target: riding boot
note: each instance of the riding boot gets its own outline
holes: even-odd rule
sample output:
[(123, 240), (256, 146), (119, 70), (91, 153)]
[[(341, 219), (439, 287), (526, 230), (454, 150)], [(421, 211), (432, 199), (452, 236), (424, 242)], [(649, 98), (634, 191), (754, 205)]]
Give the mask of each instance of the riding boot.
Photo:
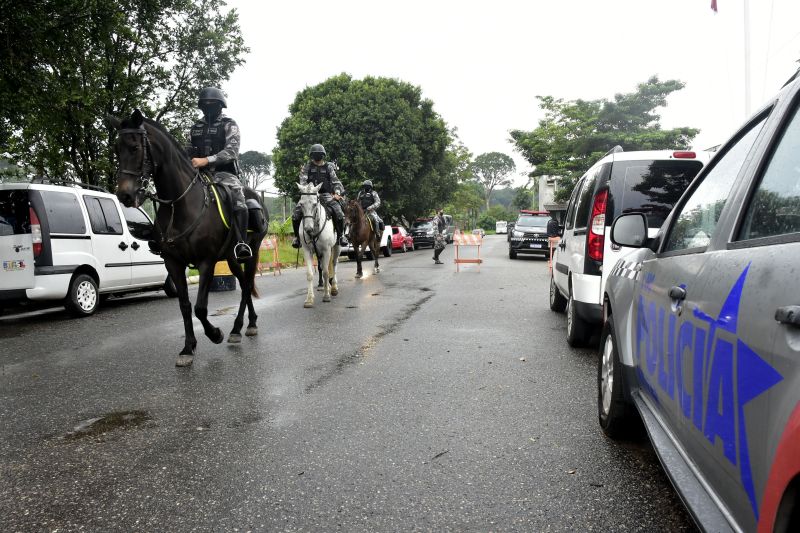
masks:
[(292, 223), (294, 234), (294, 238), (291, 244), (292, 247), (298, 249), (300, 248), (299, 236), (299, 232), (300, 220), (293, 217), (292, 219)]
[(248, 218), (249, 214), (247, 209), (239, 209), (234, 212), (234, 225), (235, 237), (237, 241), (234, 248), (234, 256), (239, 261), (244, 261), (251, 258), (253, 254), (250, 246), (246, 243), (245, 238), (247, 234)]
[(148, 245), (150, 252), (156, 255), (161, 255), (162, 251), (161, 246), (159, 242), (154, 240), (148, 240)]
[(347, 246), (348, 242), (344, 236), (344, 220), (338, 218), (334, 220), (336, 221), (335, 228), (336, 232), (338, 241), (340, 246)]

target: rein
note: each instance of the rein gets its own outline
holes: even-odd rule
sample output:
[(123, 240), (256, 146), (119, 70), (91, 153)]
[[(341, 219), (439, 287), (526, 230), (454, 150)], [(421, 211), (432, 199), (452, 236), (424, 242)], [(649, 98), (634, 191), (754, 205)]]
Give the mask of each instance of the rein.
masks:
[[(307, 232), (304, 227), (304, 232), (310, 239), (315, 253), (319, 258), (319, 252), (317, 249), (317, 241), (325, 227), (329, 219), (327, 211), (323, 208), (325, 214), (325, 218), (320, 225), (318, 231), (314, 234)], [(318, 201), (315, 205), (315, 210), (313, 215), (303, 215), (303, 219), (310, 218), (314, 220), (315, 224), (315, 231), (319, 219), (318, 215), (320, 206), (319, 197), (319, 193), (301, 192), (301, 196), (305, 195), (312, 196), (310, 195), (316, 196)]]

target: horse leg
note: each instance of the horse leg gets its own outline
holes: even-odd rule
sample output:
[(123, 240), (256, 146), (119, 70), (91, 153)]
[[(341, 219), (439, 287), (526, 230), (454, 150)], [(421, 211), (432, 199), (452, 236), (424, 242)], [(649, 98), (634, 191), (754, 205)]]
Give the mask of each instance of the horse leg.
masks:
[(362, 267), (361, 248), (360, 244), (354, 244), (354, 252), (356, 257), (357, 267), (357, 271), (355, 277), (358, 278), (362, 278), (363, 276)]
[(322, 288), (323, 286), (323, 274), (322, 263), (319, 257), (318, 258), (318, 266), (317, 264), (318, 276), (319, 279), (318, 284), (318, 288)]
[(167, 258), (165, 261), (170, 277), (175, 285), (178, 295), (179, 305), (184, 323), (185, 335), (185, 344), (176, 361), (176, 366), (180, 367), (189, 366), (192, 364), (197, 342), (193, 331), (192, 314), (192, 308), (188, 293), (188, 287), (185, 275), (185, 266), (172, 261)]
[(205, 334), (210, 340), (216, 344), (221, 343), (224, 339), (224, 335), (219, 328), (214, 327), (207, 318), (208, 312), (207, 306), (210, 287), (213, 278), (214, 260), (206, 260), (197, 265), (200, 277), (198, 288), (198, 296), (195, 305), (195, 315), (200, 321), (203, 326)]
[(329, 277), (331, 288), (331, 295), (334, 296), (338, 295), (338, 284), (336, 276), (337, 267), (339, 254), (338, 251), (338, 246), (331, 255), (331, 258), (328, 266), (329, 270)]
[(312, 252), (304, 247), (303, 251), (306, 264), (307, 276), (307, 297), (304, 303), (304, 308), (310, 308), (314, 306), (314, 286), (313, 288), (314, 273), (312, 261)]
[(245, 268), (245, 278), (249, 280), (250, 288), (247, 292), (248, 324), (245, 333), (246, 336), (255, 336), (259, 332), (256, 324), (258, 316), (256, 314), (253, 302), (253, 296), (258, 297), (258, 293), (255, 289), (255, 277), (258, 267), (258, 263), (254, 261), (252, 264), (248, 262)]
[(320, 261), (320, 265), (325, 265), (325, 269), (322, 269), (323, 281), (324, 285), (323, 302), (331, 302), (331, 290), (329, 282), (329, 276), (328, 265), (330, 261), (331, 255), (331, 249), (327, 248), (323, 254), (323, 256)]
[[(380, 273), (379, 258), (379, 253), (373, 252), (374, 260), (374, 274)], [(380, 248), (379, 241), (377, 236), (373, 236), (373, 243), (370, 248), (377, 249), (379, 252)]]
[[(228, 259), (228, 265), (230, 270), (237, 279), (241, 290), (241, 297), (238, 311), (231, 331), (228, 338), (228, 343), (240, 343), (242, 338), (241, 334), (241, 330), (243, 323), (243, 316), (249, 298), (251, 287), (249, 277), (242, 271), (241, 266), (236, 260)], [(252, 262), (252, 259), (247, 261), (249, 268), (249, 263)]]

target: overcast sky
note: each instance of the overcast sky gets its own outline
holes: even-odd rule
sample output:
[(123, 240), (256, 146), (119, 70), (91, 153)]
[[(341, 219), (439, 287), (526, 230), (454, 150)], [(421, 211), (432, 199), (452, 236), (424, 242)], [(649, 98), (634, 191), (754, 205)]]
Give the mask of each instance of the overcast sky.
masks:
[[(297, 92), (344, 71), (357, 79), (370, 75), (396, 78), (418, 86), (474, 156), (495, 150), (513, 156), (518, 166), (518, 185), (530, 169), (509, 142), (509, 129), (533, 130), (542, 116), (535, 96), (550, 95), (566, 99), (612, 98), (616, 92), (631, 92), (651, 75), (685, 81), (686, 88), (672, 96), (662, 114), (663, 127), (689, 126), (700, 128), (695, 147), (701, 149), (721, 143), (745, 120), (744, 27), (743, 0), (718, 0), (719, 13), (710, 10), (711, 0), (494, 0), (490, 1), (410, 0), (401, 1), (229, 0), (229, 7), (238, 9), (244, 40), (251, 50), (246, 61), (223, 86), (230, 98), (227, 113), (240, 124), (243, 150), (272, 151), (276, 144), (276, 132)], [(797, 68), (800, 55), (800, 3), (796, 0), (750, 0), (751, 113), (774, 94)]]

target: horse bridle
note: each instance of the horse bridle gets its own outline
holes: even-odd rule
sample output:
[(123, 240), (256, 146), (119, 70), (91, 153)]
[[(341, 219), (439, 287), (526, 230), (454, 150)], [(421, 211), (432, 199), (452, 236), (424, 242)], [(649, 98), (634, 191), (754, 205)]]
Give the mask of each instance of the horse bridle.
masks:
[[(319, 200), (319, 192), (301, 192), (301, 196), (316, 196), (317, 200), (314, 206), (314, 215), (307, 215), (303, 212), (303, 220), (308, 218), (313, 219), (316, 223), (317, 214), (319, 211), (319, 207), (321, 202)], [(324, 229), (328, 219), (328, 214), (325, 210), (325, 220), (320, 226), (319, 230), (314, 234), (309, 234), (305, 229), (303, 230), (311, 239), (315, 252), (317, 251), (316, 243), (319, 237)]]
[(143, 191), (146, 197), (149, 194), (148, 189), (152, 180), (154, 166), (151, 154), (151, 147), (148, 135), (143, 125), (137, 128), (123, 128), (118, 131), (119, 134), (134, 134), (142, 136), (143, 154), (140, 169), (135, 171), (124, 169), (118, 169), (118, 173), (131, 175), (135, 177), (138, 188), (136, 192)]

